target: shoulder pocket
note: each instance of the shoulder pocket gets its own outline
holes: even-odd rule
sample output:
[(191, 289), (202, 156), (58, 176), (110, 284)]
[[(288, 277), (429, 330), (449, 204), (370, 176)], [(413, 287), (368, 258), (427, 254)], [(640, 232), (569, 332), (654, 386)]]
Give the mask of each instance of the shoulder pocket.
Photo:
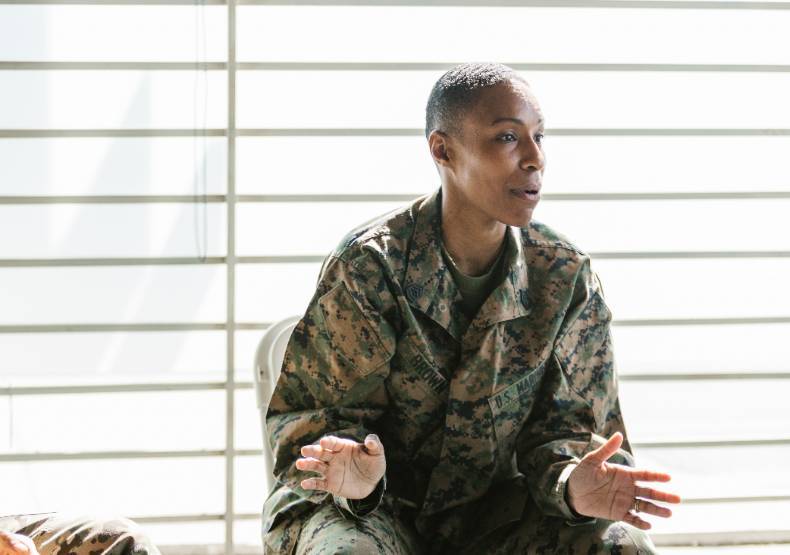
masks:
[(346, 286), (344, 282), (341, 282), (317, 300), (324, 323), (324, 327), (332, 346), (337, 352), (364, 377), (388, 361), (391, 356), (380, 340), (378, 332), (366, 317)]

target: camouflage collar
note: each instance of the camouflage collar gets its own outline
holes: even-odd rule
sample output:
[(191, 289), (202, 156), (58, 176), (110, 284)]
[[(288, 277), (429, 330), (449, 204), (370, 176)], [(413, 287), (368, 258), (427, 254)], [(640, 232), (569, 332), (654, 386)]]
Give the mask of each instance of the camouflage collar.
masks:
[(511, 235), (508, 243), (505, 264), (509, 269), (506, 277), (485, 301), (472, 322), (465, 316), (461, 307), (461, 295), (441, 254), (441, 186), (436, 191), (417, 200), (412, 207), (414, 214), (414, 230), (408, 256), (404, 291), (410, 305), (422, 312), (444, 328), (457, 340), (461, 342), (466, 330), (473, 328), (483, 329), (497, 323), (521, 317), (529, 313), (527, 288), (528, 282), (528, 272), (524, 254), (523, 238), (521, 228), (509, 226), (508, 231)]

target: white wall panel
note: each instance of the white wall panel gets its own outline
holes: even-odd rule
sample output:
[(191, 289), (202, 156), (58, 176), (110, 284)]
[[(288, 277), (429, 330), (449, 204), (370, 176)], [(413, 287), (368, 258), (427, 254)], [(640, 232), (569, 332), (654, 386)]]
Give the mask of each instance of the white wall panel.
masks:
[[(0, 414), (11, 416), (12, 412), (12, 398), (8, 396), (2, 396), (0, 399)], [(0, 445), (5, 447), (10, 445), (12, 434), (8, 426), (0, 426)]]
[(225, 321), (226, 271), (222, 265), (212, 266), (106, 267), (14, 268), (0, 268), (0, 324), (59, 324), (178, 322), (204, 322), (213, 323)]
[(790, 200), (691, 200), (623, 201), (548, 201), (539, 205), (534, 212), (536, 220), (544, 222), (566, 236), (585, 252), (616, 251), (644, 252), (667, 251), (707, 251), (790, 250), (790, 224), (784, 216), (790, 209)]
[(142, 381), (151, 383), (155, 381), (224, 380), (226, 339), (224, 331), (196, 331), (147, 332), (35, 333), (0, 334), (0, 367), (1, 383), (40, 384), (49, 382), (66, 383), (96, 383)]
[[(775, 543), (777, 544), (761, 544), (725, 545), (703, 546), (699, 545), (692, 547), (662, 547), (661, 554), (672, 555), (785, 555), (786, 549), (786, 545)], [(760, 504), (760, 510), (764, 512), (773, 510), (770, 504)], [(700, 508), (703, 510), (709, 510), (707, 505)]]
[[(738, 439), (747, 440), (787, 437), (790, 426), (790, 419), (786, 407), (786, 400), (790, 392), (790, 381), (777, 379), (748, 381), (730, 380), (685, 380), (681, 385), (664, 382), (620, 382), (619, 386), (621, 407), (631, 441), (726, 440)], [(725, 497), (730, 495), (720, 491), (719, 496)], [(782, 482), (777, 482), (777, 489), (781, 489)]]
[(14, 106), (13, 110), (0, 110), (0, 128), (23, 129), (118, 129), (141, 128), (221, 128), (226, 126), (226, 74), (221, 71), (194, 72), (188, 71), (64, 70), (53, 71), (31, 70), (0, 71), (0, 106)]
[(174, 546), (215, 545), (220, 545), (224, 542), (225, 534), (225, 524), (223, 520), (218, 520), (177, 523), (145, 523), (145, 529), (147, 534), (157, 546), (167, 546), (162, 549), (163, 553), (177, 554), (182, 553), (182, 548)]
[(237, 192), (244, 194), (405, 194), (428, 192), (441, 183), (429, 153), (425, 137), (239, 137), (237, 144)]
[[(685, 137), (670, 136), (584, 137), (554, 136), (549, 134), (545, 139), (546, 167), (544, 175), (546, 193), (590, 193), (609, 192), (632, 193), (655, 192), (721, 192), (790, 191), (790, 170), (785, 162), (786, 153), (790, 150), (790, 137), (778, 135), (758, 136), (707, 136)], [(728, 120), (724, 116), (720, 124), (725, 125)]]
[(13, 436), (11, 444), (3, 447), (4, 452), (52, 451), (61, 452), (135, 450), (222, 449), (224, 444), (225, 421), (224, 401), (225, 391), (206, 391), (125, 393), (24, 395), (13, 398), (14, 416), (12, 423)]
[(249, 546), (247, 553), (258, 553), (262, 552), (262, 528), (261, 517), (251, 520), (239, 520), (234, 523), (234, 540), (237, 546)]
[[(689, 10), (641, 9), (476, 7), (308, 6), (242, 6), (240, 12), (238, 33), (239, 57), (243, 61), (422, 62), (451, 62), (495, 60), (504, 62), (581, 63), (790, 64), (790, 43), (786, 31), (790, 24), (790, 13), (783, 11)], [(437, 45), (437, 30), (441, 30), (440, 41)]]
[[(790, 94), (790, 73), (755, 73), (613, 72), (607, 71), (589, 72), (521, 71), (531, 85), (541, 106), (549, 128), (790, 128), (790, 113), (785, 100)], [(338, 71), (245, 71), (238, 75), (238, 123), (240, 127), (351, 128), (424, 128), (426, 102), (433, 84), (443, 74), (441, 70), (409, 71)], [(284, 110), (282, 106), (295, 106), (299, 109)]]
[[(251, 381), (253, 378), (252, 370), (258, 345), (266, 330), (236, 330), (234, 338), (235, 358), (236, 380)], [(240, 304), (244, 304), (247, 299), (240, 299)]]
[[(621, 374), (650, 373), (668, 374), (673, 373), (764, 372), (790, 372), (790, 365), (786, 356), (786, 343), (790, 333), (790, 324), (730, 324), (724, 325), (654, 326), (613, 326), (612, 331), (616, 364)], [(682, 388), (682, 382), (674, 385)], [(609, 285), (605, 285), (608, 296)]]
[(320, 268), (320, 263), (298, 264), (246, 264), (236, 268), (236, 317), (240, 322), (253, 321), (272, 322), (294, 315), (303, 315), (314, 292)]
[(226, 207), (224, 203), (196, 203), (182, 204), (168, 203), (164, 204), (65, 204), (0, 206), (0, 236), (14, 237), (18, 239), (0, 244), (0, 258), (149, 257), (179, 256), (194, 257), (196, 261), (202, 256), (223, 256), (226, 251)]
[[(733, 497), (790, 495), (790, 476), (781, 470), (790, 453), (790, 446), (767, 446), (729, 447), (705, 447), (697, 449), (679, 448), (634, 448), (637, 466), (669, 472), (673, 479), (664, 487), (670, 487), (689, 498), (705, 498), (729, 496)], [(753, 465), (755, 460), (760, 460), (760, 471), (755, 473)], [(727, 494), (722, 496), (722, 484), (727, 484)]]
[(262, 455), (253, 457), (249, 456), (243, 457), (237, 459), (235, 465), (236, 472), (239, 479), (235, 491), (235, 506), (237, 512), (251, 513), (260, 512), (262, 508), (263, 501), (266, 497), (267, 493), (266, 488), (266, 468)]
[(398, 208), (405, 203), (399, 201), (392, 202), (328, 203), (268, 203), (244, 204), (237, 207), (237, 254), (242, 255), (327, 255), (343, 239), (344, 235), (357, 225)]
[(221, 194), (225, 192), (226, 167), (226, 139), (219, 137), (197, 137), (103, 138), (52, 138), (0, 139), (0, 195), (122, 195)]
[[(221, 512), (224, 506), (223, 488), (211, 485), (223, 483), (224, 461), (221, 457), (191, 458), (137, 460), (57, 461), (26, 463), (4, 463), (0, 475), (0, 485), (5, 493), (0, 501), (0, 514), (15, 514), (45, 512), (57, 510), (95, 515), (105, 513), (129, 516), (156, 514), (160, 515), (214, 513)], [(144, 523), (143, 529), (150, 534), (149, 525)]]
[[(671, 506), (674, 515), (668, 519), (648, 516), (652, 524), (649, 534), (676, 533), (694, 534), (699, 533), (734, 533), (743, 532), (746, 538), (749, 532), (762, 532), (786, 529), (786, 515), (790, 508), (790, 501), (763, 501), (761, 502), (727, 503), (681, 504)], [(717, 546), (709, 551), (701, 550), (701, 553), (714, 553), (718, 555), (735, 555), (728, 547)], [(762, 555), (763, 545), (749, 545), (744, 553)], [(769, 551), (766, 555), (774, 555), (778, 552)], [(663, 555), (665, 551), (662, 547), (660, 551)], [(786, 545), (782, 545), (782, 549), (786, 550)], [(672, 550), (666, 552), (672, 555)]]
[(616, 319), (675, 318), (785, 317), (790, 313), (790, 297), (785, 293), (790, 275), (790, 258), (768, 259), (750, 259), (709, 259), (627, 260), (594, 260), (592, 266), (599, 274), (607, 303)]
[(237, 391), (235, 395), (235, 422), (236, 426), (235, 439), (236, 448), (243, 449), (262, 450), (262, 432), (260, 418), (260, 412), (257, 408), (255, 393), (254, 389), (251, 388)]
[(5, 5), (0, 8), (0, 60), (27, 61), (101, 61), (120, 62), (161, 61), (166, 62), (187, 61), (225, 61), (227, 48), (227, 33), (226, 8), (219, 6), (161, 6), (39, 5)]

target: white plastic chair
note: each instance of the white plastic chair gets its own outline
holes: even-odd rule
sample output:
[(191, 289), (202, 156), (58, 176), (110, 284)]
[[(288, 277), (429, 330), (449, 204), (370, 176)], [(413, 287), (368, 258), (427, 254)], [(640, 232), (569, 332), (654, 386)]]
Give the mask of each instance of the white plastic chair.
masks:
[(266, 415), (271, 397), (280, 374), (286, 347), (294, 328), (301, 318), (297, 316), (292, 316), (275, 323), (268, 328), (261, 339), (256, 351), (254, 366), (254, 382), (257, 404), (260, 414), (261, 423), (263, 452), (266, 470), (266, 478), (267, 492), (271, 492), (275, 482), (273, 474), (273, 455), (271, 447), (268, 442), (268, 436), (266, 426)]

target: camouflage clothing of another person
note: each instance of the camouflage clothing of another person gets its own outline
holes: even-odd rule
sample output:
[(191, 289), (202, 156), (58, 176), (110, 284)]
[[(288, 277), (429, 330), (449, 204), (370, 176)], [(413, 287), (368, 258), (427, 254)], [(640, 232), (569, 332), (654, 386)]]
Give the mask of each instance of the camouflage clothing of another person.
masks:
[(160, 551), (150, 540), (138, 524), (127, 518), (100, 518), (84, 515), (71, 515), (59, 512), (0, 516), (0, 555), (102, 555), (159, 555)]

